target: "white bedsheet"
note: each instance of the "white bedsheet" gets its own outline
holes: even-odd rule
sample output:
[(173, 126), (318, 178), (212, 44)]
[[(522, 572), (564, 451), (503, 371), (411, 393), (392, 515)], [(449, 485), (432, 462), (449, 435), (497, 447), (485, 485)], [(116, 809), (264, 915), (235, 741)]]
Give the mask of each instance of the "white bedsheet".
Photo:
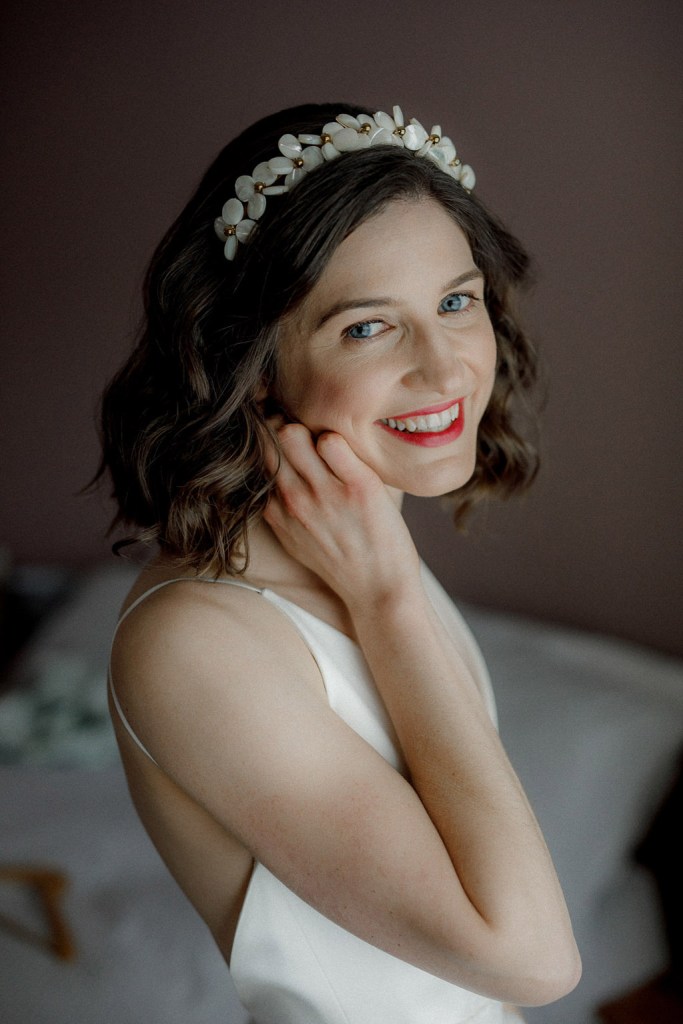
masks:
[[(0, 768), (0, 864), (32, 863), (64, 870), (72, 881), (63, 905), (75, 939), (77, 954), (73, 962), (60, 961), (45, 950), (0, 926), (0, 1018), (4, 1024), (244, 1024), (246, 1017), (233, 991), (225, 964), (207, 930), (161, 864), (134, 813), (120, 767), (100, 771)], [(44, 934), (49, 934), (38, 906), (23, 887), (0, 882), (0, 911)]]

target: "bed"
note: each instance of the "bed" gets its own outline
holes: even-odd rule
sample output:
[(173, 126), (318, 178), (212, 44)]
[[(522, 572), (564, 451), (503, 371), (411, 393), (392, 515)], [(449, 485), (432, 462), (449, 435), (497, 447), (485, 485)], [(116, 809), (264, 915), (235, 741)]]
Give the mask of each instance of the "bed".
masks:
[[(136, 571), (126, 563), (93, 567), (68, 583), (63, 598), (43, 620), (15, 659), (0, 702), (0, 995), (4, 1024), (100, 1024), (246, 1024), (225, 967), (205, 928), (169, 877), (133, 813), (106, 710), (105, 675), (109, 641), (119, 605)], [(472, 607), (462, 607), (488, 662), (497, 696), (502, 736), (547, 836), (569, 904), (584, 962), (584, 976), (576, 991), (552, 1006), (525, 1011), (529, 1024), (576, 1024), (647, 1019), (598, 1015), (598, 1008), (665, 973), (671, 962), (664, 908), (671, 918), (676, 908), (662, 906), (662, 887), (642, 853), (644, 840), (678, 774), (683, 741), (683, 673), (679, 661), (608, 638)], [(29, 867), (45, 873), (32, 879), (11, 873)]]

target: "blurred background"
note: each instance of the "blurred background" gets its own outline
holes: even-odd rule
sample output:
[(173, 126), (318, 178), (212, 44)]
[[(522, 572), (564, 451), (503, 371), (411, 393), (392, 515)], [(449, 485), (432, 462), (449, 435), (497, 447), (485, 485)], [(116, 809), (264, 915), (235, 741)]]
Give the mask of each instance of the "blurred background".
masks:
[(121, 0), (117, 2), (6, 2), (1, 76), (4, 114), (2, 233), (2, 346), (0, 400), (0, 542), (9, 565), (80, 568), (109, 558), (105, 530), (112, 511), (106, 496), (78, 496), (98, 463), (95, 416), (99, 393), (130, 347), (140, 312), (139, 283), (153, 248), (220, 147), (251, 121), (279, 107), (306, 101), (345, 100), (387, 110), (399, 102), (407, 116), (442, 125), (477, 172), (477, 192), (526, 243), (535, 257), (537, 283), (526, 309), (527, 322), (542, 351), (549, 385), (543, 424), (543, 470), (528, 498), (480, 512), (467, 537), (457, 537), (437, 503), (410, 501), (407, 511), (424, 555), (451, 592), (473, 602), (616, 635), (669, 652), (683, 651), (679, 596), (680, 563), (681, 251), (681, 5), (675, 0), (557, 3), (498, 0), (465, 5), (448, 0), (284, 4)]
[[(113, 511), (106, 493), (79, 495), (97, 467), (96, 412), (100, 393), (132, 344), (139, 318), (141, 276), (156, 244), (191, 194), (206, 166), (230, 137), (267, 112), (300, 102), (345, 100), (441, 124), (477, 172), (477, 192), (525, 242), (535, 257), (536, 283), (524, 316), (543, 356), (547, 386), (540, 479), (526, 498), (479, 510), (466, 536), (458, 535), (437, 501), (407, 501), (408, 516), (424, 557), (465, 610), (495, 680), (502, 736), (547, 837), (567, 898), (584, 961), (583, 983), (561, 1002), (526, 1013), (543, 1024), (657, 1024), (681, 1019), (683, 983), (680, 811), (683, 708), (680, 662), (665, 655), (683, 652), (681, 623), (681, 238), (683, 8), (678, 0), (525, 0), (311, 3), (141, 0), (5, 0), (0, 75), (3, 117), (0, 408), (0, 667), (35, 630), (0, 682), (0, 883), (0, 960), (3, 1022), (68, 1021), (116, 1020), (122, 1024), (240, 1024), (244, 1019), (218, 951), (170, 879), (135, 817), (118, 760), (106, 706), (106, 661), (114, 621), (135, 569), (111, 556), (105, 532)], [(31, 885), (17, 887), (11, 866), (45, 864), (65, 883), (64, 926), (73, 933), (77, 956), (65, 966), (63, 944), (48, 940)]]

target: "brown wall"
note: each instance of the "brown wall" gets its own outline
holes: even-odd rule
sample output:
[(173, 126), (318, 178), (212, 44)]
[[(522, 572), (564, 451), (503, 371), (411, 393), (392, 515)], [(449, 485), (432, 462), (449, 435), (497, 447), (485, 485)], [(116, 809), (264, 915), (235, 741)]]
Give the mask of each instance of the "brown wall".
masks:
[(263, 0), (256, 4), (140, 0), (34, 3), (6, 5), (2, 92), (8, 130), (4, 159), (2, 380), (0, 402), (2, 512), (0, 538), (17, 560), (83, 562), (105, 557), (106, 501), (75, 497), (97, 461), (92, 416), (98, 391), (125, 351), (138, 312), (137, 287), (148, 254), (214, 153), (237, 129), (278, 106), (309, 100), (344, 98), (385, 109), (400, 101), (406, 112), (448, 128), (479, 175), (478, 192), (508, 221), (537, 255), (538, 283), (527, 317), (542, 345), (551, 385), (544, 427), (545, 468), (536, 489), (523, 504), (491, 508), (468, 539), (453, 539), (448, 522), (434, 505), (411, 503), (410, 514), (425, 553), (449, 587), (469, 599), (599, 629), (672, 650), (682, 648), (675, 566), (681, 543), (675, 476), (679, 471), (682, 292), (681, 283), (680, 4), (674, 0), (649, 2), (431, 2), (292, 4)]

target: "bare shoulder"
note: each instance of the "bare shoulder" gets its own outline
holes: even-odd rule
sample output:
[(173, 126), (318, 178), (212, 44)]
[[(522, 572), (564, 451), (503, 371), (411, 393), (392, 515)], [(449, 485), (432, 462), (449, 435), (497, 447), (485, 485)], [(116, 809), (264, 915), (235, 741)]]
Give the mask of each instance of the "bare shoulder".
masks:
[[(164, 758), (164, 748), (182, 720), (198, 720), (201, 707), (215, 706), (229, 721), (238, 705), (247, 702), (272, 701), (272, 688), (303, 687), (314, 697), (324, 698), (324, 689), (317, 664), (291, 622), (258, 592), (244, 587), (184, 578), (178, 582), (162, 581), (166, 584), (148, 595), (122, 620), (113, 643), (111, 665), (113, 684), (128, 721), (157, 761)], [(144, 586), (134, 587), (124, 609), (146, 590)]]
[[(127, 688), (129, 677), (135, 678), (136, 690), (142, 683), (148, 696), (159, 673), (163, 672), (166, 690), (174, 677), (191, 669), (195, 679), (203, 669), (219, 670), (220, 679), (237, 682), (245, 669), (251, 673), (259, 664), (268, 665), (274, 657), (281, 670), (288, 666), (305, 675), (319, 676), (314, 660), (292, 623), (256, 590), (245, 586), (189, 578), (174, 581), (168, 580), (127, 614), (117, 630), (112, 653), (112, 668), (117, 690)], [(146, 588), (135, 586), (124, 606), (124, 612)]]

